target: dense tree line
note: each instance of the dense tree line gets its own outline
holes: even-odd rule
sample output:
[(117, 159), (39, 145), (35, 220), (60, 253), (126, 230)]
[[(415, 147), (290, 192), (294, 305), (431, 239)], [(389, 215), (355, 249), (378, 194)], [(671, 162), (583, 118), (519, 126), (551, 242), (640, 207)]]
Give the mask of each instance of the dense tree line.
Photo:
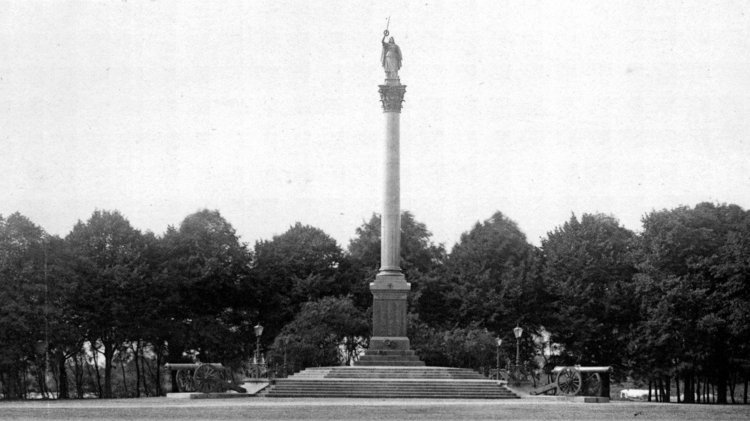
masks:
[[(161, 235), (138, 231), (118, 211), (95, 211), (87, 221), (79, 221), (65, 238), (53, 237), (20, 213), (0, 218), (0, 395), (7, 399), (33, 396), (68, 398), (161, 395), (169, 385), (163, 366), (166, 362), (204, 361), (236, 366), (253, 355), (256, 342), (252, 326), (259, 323), (266, 327), (260, 340), (268, 362), (278, 375), (310, 366), (349, 364), (368, 346), (371, 298), (368, 287), (379, 267), (380, 219), (377, 214), (360, 226), (346, 249), (318, 228), (297, 223), (281, 234), (250, 246), (240, 241), (233, 227), (216, 211), (203, 210), (191, 215)], [(574, 216), (549, 232), (539, 248), (530, 244), (515, 222), (499, 211), (469, 229), (450, 250), (433, 242), (428, 228), (406, 211), (402, 218), (402, 267), (413, 287), (409, 297), (410, 338), (420, 357), (429, 364), (469, 367), (485, 371), (496, 364), (496, 338), (503, 338), (503, 357), (515, 356), (514, 326), (526, 329), (521, 341), (522, 358), (542, 366), (563, 363), (615, 366), (615, 379), (634, 379), (652, 387), (658, 399), (669, 400), (673, 389), (688, 402), (705, 402), (708, 395), (721, 404), (736, 398), (738, 384), (746, 404), (750, 359), (750, 213), (737, 206), (704, 203), (645, 214), (640, 234), (626, 229), (612, 216), (597, 214)]]

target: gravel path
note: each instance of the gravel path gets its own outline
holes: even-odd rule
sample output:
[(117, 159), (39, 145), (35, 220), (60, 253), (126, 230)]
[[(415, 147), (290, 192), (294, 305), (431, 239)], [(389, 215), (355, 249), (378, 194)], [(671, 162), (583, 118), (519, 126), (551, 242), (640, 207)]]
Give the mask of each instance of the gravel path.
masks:
[(47, 401), (23, 402), (0, 402), (0, 419), (5, 420), (190, 420), (452, 420), (678, 420), (750, 420), (750, 405), (686, 405), (612, 401), (607, 404), (590, 404), (556, 401), (514, 400), (422, 400), (290, 399), (268, 399), (262, 398), (199, 400), (180, 400), (161, 398), (144, 398), (121, 400)]

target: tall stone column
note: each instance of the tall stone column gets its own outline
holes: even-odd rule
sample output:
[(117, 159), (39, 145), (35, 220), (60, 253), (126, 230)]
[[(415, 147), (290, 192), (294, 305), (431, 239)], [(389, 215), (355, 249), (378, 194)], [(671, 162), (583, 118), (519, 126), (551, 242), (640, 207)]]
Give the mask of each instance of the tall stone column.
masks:
[(386, 78), (384, 84), (378, 86), (385, 119), (385, 147), (384, 152), (385, 173), (383, 191), (383, 208), (381, 220), (381, 267), (374, 281), (369, 285), (373, 297), (373, 330), (369, 347), (364, 355), (356, 363), (357, 365), (380, 366), (388, 365), (411, 366), (424, 366), (411, 348), (407, 333), (407, 296), (411, 287), (400, 268), (400, 239), (401, 234), (400, 207), (400, 117), (406, 86), (401, 84), (398, 71), (401, 67), (402, 58), (400, 49), (392, 37), (386, 43), (386, 37), (390, 34), (386, 29), (382, 41), (381, 63), (385, 71)]
[(381, 221), (381, 266), (374, 282), (369, 285), (373, 296), (373, 334), (370, 344), (370, 350), (408, 350), (410, 346), (407, 336), (407, 295), (411, 287), (400, 269), (400, 237), (401, 233), (400, 212), (400, 114), (406, 88), (398, 78), (389, 78), (384, 85), (379, 85), (379, 90), (385, 118), (385, 173), (383, 191), (383, 209)]

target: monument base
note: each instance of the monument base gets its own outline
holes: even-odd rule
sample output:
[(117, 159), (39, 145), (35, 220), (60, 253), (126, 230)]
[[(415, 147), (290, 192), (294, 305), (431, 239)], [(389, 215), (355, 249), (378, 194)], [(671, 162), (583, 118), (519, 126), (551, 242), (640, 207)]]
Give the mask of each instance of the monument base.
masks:
[(410, 350), (410, 340), (406, 337), (387, 337), (373, 336), (370, 340), (370, 344), (368, 349), (370, 352), (381, 351), (401, 351)]
[(383, 270), (376, 277), (375, 282), (370, 284), (370, 289), (373, 295), (373, 335), (370, 340), (370, 344), (364, 355), (354, 364), (358, 366), (424, 366), (410, 346), (410, 342), (407, 336), (407, 296), (411, 287), (400, 270)]
[(403, 350), (374, 350), (370, 348), (353, 364), (356, 366), (398, 366), (402, 367), (407, 366), (420, 367), (424, 367), (425, 363), (421, 361), (414, 351), (409, 349)]

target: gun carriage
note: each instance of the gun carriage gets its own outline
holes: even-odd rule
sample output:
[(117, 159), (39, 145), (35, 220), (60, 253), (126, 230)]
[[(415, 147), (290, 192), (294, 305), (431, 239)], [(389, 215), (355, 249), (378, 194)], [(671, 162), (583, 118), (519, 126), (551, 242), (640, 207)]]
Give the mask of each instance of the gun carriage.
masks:
[(175, 378), (178, 390), (182, 392), (220, 393), (229, 390), (233, 390), (239, 393), (247, 393), (246, 389), (240, 386), (236, 379), (237, 378), (244, 380), (246, 376), (244, 372), (240, 373), (235, 373), (229, 368), (224, 366), (220, 363), (168, 363), (164, 367), (176, 372)]
[(609, 366), (558, 366), (553, 368), (550, 372), (548, 376), (549, 383), (536, 388), (531, 393), (536, 395), (545, 394), (558, 394), (572, 396), (588, 396), (609, 397), (609, 374), (613, 368)]

